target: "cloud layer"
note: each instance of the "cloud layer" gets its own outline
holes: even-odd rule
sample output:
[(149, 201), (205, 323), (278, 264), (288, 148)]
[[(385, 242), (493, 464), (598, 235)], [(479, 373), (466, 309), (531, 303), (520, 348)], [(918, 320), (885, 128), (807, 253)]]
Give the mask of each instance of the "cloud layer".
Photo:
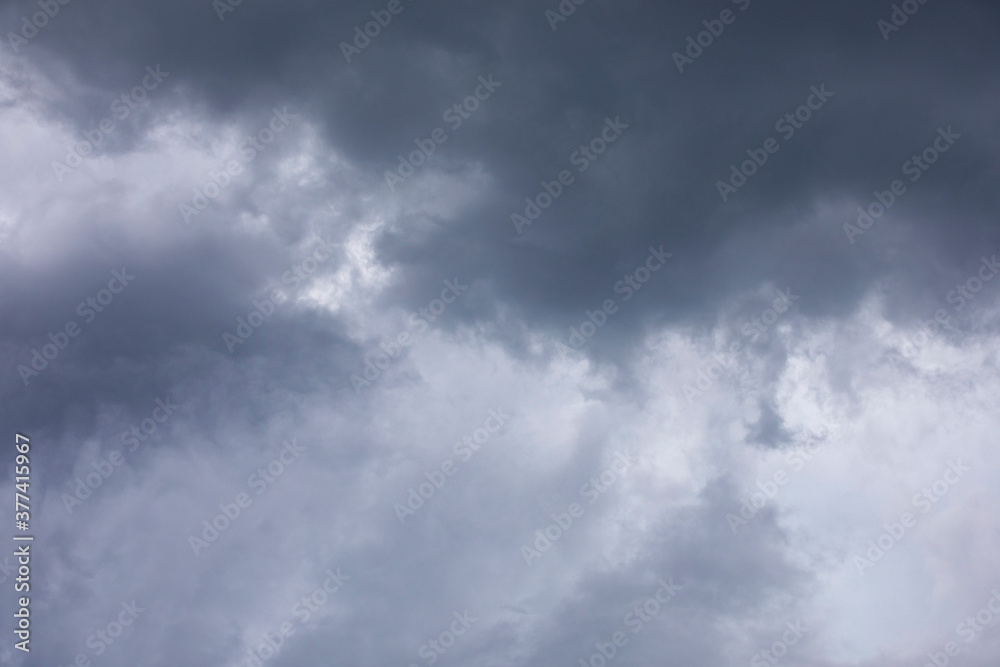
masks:
[[(998, 243), (997, 6), (988, 2), (657, 2), (441, 3), (395, 0), (356, 7), (315, 2), (41, 3), (8, 3), (0, 62), (0, 283), (2, 424), (32, 439), (32, 652), (4, 638), (0, 661), (14, 665), (313, 665), (775, 665), (891, 667), (922, 664), (995, 665), (1000, 654), (1000, 530), (993, 437), (998, 411)], [(11, 514), (15, 467), (0, 484)], [(10, 619), (18, 600), (6, 587), (0, 610)], [(0, 560), (8, 586), (16, 559)]]

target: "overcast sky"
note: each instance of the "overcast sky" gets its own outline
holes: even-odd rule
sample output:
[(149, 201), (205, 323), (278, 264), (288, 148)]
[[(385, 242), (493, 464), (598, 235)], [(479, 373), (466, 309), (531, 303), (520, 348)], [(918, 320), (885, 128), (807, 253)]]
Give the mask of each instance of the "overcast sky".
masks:
[[(1000, 400), (1000, 120), (1000, 5), (984, 0), (509, 1), (505, 2), (184, 0), (161, 2), (10, 0), (0, 11), (0, 420), (5, 441), (31, 437), (32, 640), (25, 654), (5, 621), (0, 663), (16, 666), (362, 666), (793, 665), (807, 667), (995, 666), (1000, 660), (1000, 457), (995, 446)], [(16, 558), (0, 555), (0, 613), (13, 618)], [(14, 447), (5, 447), (2, 506), (13, 535)]]

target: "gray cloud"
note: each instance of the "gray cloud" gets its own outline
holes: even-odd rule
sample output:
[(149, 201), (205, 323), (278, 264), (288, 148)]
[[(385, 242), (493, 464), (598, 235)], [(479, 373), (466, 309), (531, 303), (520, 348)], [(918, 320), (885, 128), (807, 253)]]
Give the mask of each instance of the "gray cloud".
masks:
[[(899, 3), (917, 11), (884, 38), (893, 3), (622, 3), (412, 3), (339, 6), (302, 0), (277, 4), (242, 3), (220, 16), (214, 3), (12, 3), (0, 11), (5, 34), (50, 7), (36, 34), (6, 41), (0, 59), (0, 178), (1, 423), (32, 438), (32, 653), (0, 645), (5, 665), (69, 665), (81, 654), (96, 664), (246, 665), (251, 651), (275, 666), (319, 663), (520, 665), (585, 663), (625, 633), (608, 664), (751, 664), (798, 620), (809, 629), (781, 661), (809, 666), (917, 664), (955, 640), (965, 665), (996, 664), (994, 620), (968, 641), (956, 628), (998, 586), (994, 430), (997, 294), (989, 262), (998, 248), (995, 98), (997, 8), (989, 2)], [(850, 562), (958, 455), (973, 471), (863, 578)], [(124, 440), (167, 397), (179, 406), (130, 452)], [(729, 519), (780, 470), (788, 475), (736, 532)], [(392, 189), (385, 174), (430, 139), (435, 151)], [(455, 128), (448, 114), (488, 78), (500, 84)], [(663, 579), (683, 587), (654, 614), (628, 616), (657, 593)], [(913, 162), (947, 130), (960, 136), (924, 170)], [(380, 17), (385, 24), (348, 60), (341, 45)], [(496, 408), (512, 417), (482, 444), (473, 435)], [(292, 438), (306, 450), (277, 474), (267, 468)], [(856, 234), (844, 229), (880, 199), (888, 211)], [(642, 282), (639, 267), (660, 246), (672, 257)], [(71, 513), (64, 500), (96, 473), (101, 481)], [(196, 556), (190, 541), (221, 515), (217, 535)], [(425, 502), (402, 523), (394, 507), (414, 491)], [(818, 454), (805, 456), (808, 432), (834, 427)], [(609, 484), (602, 477), (622, 451), (633, 462)], [(275, 108), (296, 117), (265, 141)], [(331, 571), (348, 575), (340, 587), (315, 601)], [(170, 74), (137, 96), (149, 66)], [(109, 289), (113, 270), (135, 276), (120, 293)], [(117, 116), (92, 151), (86, 143), (105, 118)], [(75, 151), (82, 159), (66, 174), (52, 167)], [(521, 547), (547, 543), (538, 558), (526, 563)], [(7, 588), (1, 612), (13, 615), (18, 600)], [(121, 610), (139, 609), (117, 637)], [(783, 289), (797, 295), (785, 308), (774, 304)], [(203, 201), (187, 222), (180, 206)], [(240, 154), (242, 169), (218, 176)], [(2, 492), (13, 499), (13, 465)], [(450, 303), (447, 280), (464, 286)], [(584, 346), (570, 341), (589, 322)]]

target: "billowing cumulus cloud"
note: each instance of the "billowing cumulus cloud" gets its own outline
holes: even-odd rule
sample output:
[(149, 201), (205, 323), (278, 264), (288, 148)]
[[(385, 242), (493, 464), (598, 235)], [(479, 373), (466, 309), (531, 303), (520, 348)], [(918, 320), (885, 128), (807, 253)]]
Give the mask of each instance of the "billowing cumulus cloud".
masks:
[[(0, 178), (0, 412), (7, 452), (1, 490), (10, 534), (32, 534), (29, 575), (19, 574), (14, 540), (0, 558), (4, 628), (0, 663), (20, 665), (675, 665), (994, 666), (1000, 656), (1000, 526), (993, 441), (1000, 393), (998, 244), (997, 7), (988, 2), (577, 2), (443, 3), (195, 2), (145, 3), (18, 0), (0, 9)], [(30, 530), (18, 531), (15, 519), (17, 433), (30, 438)], [(30, 594), (30, 642), (13, 632)]]

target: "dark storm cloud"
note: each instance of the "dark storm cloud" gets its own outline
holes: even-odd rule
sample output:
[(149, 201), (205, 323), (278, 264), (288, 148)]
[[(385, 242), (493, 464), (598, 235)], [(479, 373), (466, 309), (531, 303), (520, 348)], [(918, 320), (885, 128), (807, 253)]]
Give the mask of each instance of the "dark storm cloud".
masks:
[[(86, 12), (70, 4), (25, 50), (26, 57), (68, 65), (77, 79), (110, 92), (126, 87), (147, 63), (164, 63), (173, 72), (170, 84), (220, 116), (286, 98), (325, 125), (330, 145), (370, 171), (373, 181), (441, 123), (441, 112), (471, 92), (479, 75), (494, 74), (504, 87), (439, 152), (441, 166), (481, 162), (495, 181), (490, 195), (429, 236), (385, 238), (379, 259), (419, 276), (446, 272), (488, 278), (498, 300), (516, 303), (531, 320), (561, 325), (603, 287), (608, 272), (650, 243), (665, 242), (688, 262), (686, 273), (620, 318), (620, 329), (631, 329), (654, 313), (673, 319), (691, 316), (750, 280), (792, 281), (819, 292), (809, 305), (816, 313), (856, 298), (874, 279), (895, 272), (864, 244), (880, 234), (877, 228), (856, 247), (847, 242), (841, 226), (855, 218), (854, 209), (899, 176), (899, 165), (932, 142), (939, 126), (953, 126), (964, 138), (891, 212), (929, 245), (939, 241), (936, 220), (950, 218), (948, 240), (956, 263), (983, 244), (980, 231), (987, 215), (973, 195), (988, 192), (996, 132), (975, 110), (996, 94), (989, 88), (988, 67), (967, 67), (997, 59), (985, 36), (998, 19), (996, 9), (984, 3), (929, 4), (886, 43), (875, 25), (886, 9), (865, 3), (808, 6), (788, 2), (679, 7), (588, 3), (552, 32), (540, 7), (524, 4), (502, 8), (411, 3), (348, 65), (339, 46), (367, 18), (368, 10), (300, 2), (277, 5), (242, 4), (220, 22), (206, 2), (135, 7), (111, 2)], [(804, 103), (813, 86), (825, 85), (834, 95), (730, 200), (721, 202), (715, 184), (775, 132), (775, 122)], [(517, 242), (508, 218), (567, 167), (578, 180)], [(568, 161), (573, 151), (599, 134), (606, 117), (620, 117), (630, 126), (618, 143), (581, 175)], [(681, 74), (670, 55), (727, 7), (737, 19)], [(729, 258), (726, 242), (748, 229), (769, 245)], [(850, 204), (821, 216), (815, 206), (826, 200)], [(833, 281), (837, 293), (822, 292)]]

